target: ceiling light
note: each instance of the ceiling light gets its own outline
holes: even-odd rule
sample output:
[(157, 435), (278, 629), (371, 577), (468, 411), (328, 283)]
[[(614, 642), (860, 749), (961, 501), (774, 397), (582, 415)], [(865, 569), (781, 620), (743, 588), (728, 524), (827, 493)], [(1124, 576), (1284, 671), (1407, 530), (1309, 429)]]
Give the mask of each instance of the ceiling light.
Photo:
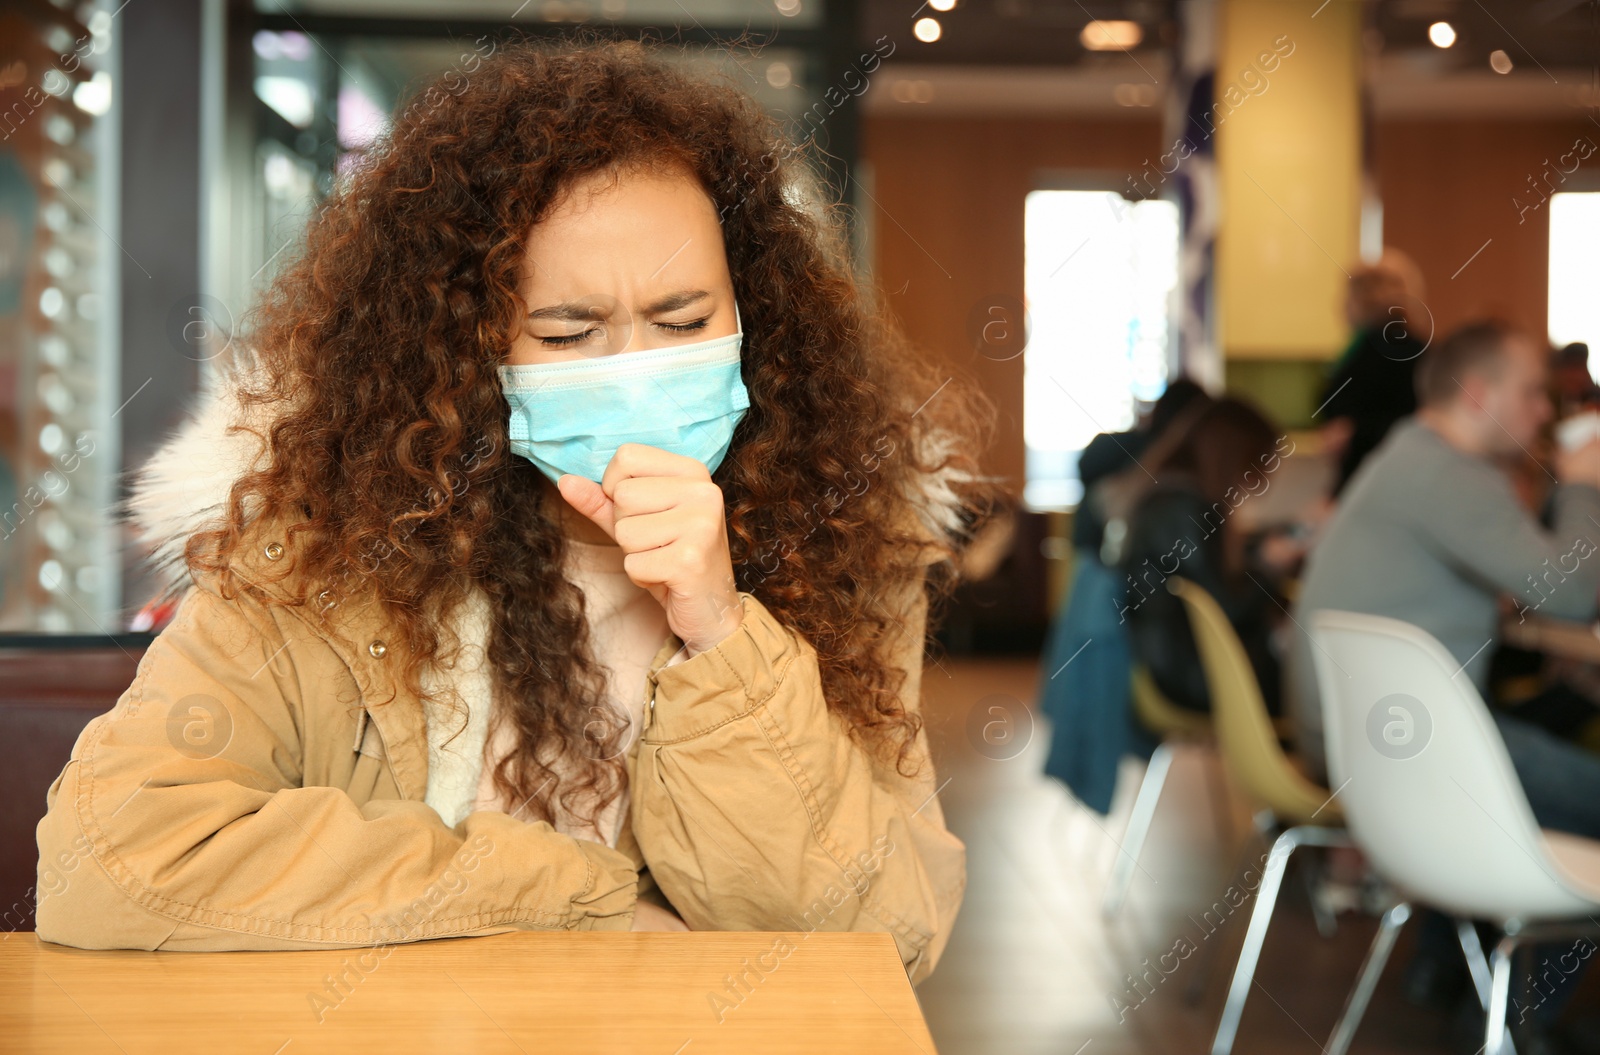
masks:
[(1455, 42), (1457, 38), (1456, 32), (1449, 22), (1439, 21), (1431, 24), (1428, 30), (1428, 38), (1434, 46), (1443, 49), (1451, 47)]
[(1498, 49), (1490, 53), (1489, 62), (1492, 69), (1499, 74), (1509, 74), (1513, 68), (1513, 63), (1509, 55), (1503, 50)]
[(1116, 20), (1106, 21), (1096, 20), (1088, 23), (1079, 35), (1083, 48), (1093, 51), (1127, 50), (1137, 46), (1142, 40), (1142, 30), (1138, 23), (1132, 21)]
[(928, 0), (928, 6), (934, 10), (942, 12), (946, 12), (951, 10), (956, 6), (957, 0)]
[(942, 29), (940, 23), (932, 17), (924, 17), (919, 19), (914, 23), (913, 30), (914, 34), (918, 40), (929, 43), (939, 40), (942, 34)]

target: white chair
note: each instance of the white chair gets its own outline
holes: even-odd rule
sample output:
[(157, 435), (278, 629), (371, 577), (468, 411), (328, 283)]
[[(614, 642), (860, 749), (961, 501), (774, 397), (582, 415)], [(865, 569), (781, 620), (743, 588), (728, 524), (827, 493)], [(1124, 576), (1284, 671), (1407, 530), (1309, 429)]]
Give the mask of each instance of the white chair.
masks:
[[(1524, 943), (1600, 932), (1600, 842), (1539, 829), (1492, 717), (1459, 663), (1428, 632), (1399, 620), (1327, 610), (1310, 615), (1312, 651), (1320, 691), (1330, 775), (1342, 802), (1349, 831), (1379, 874), (1409, 899), (1432, 906), (1460, 921), (1484, 918), (1504, 931), (1486, 971), (1467, 923), (1458, 929), (1487, 1013), (1486, 1055), (1501, 1055), (1509, 1048), (1506, 1022), (1514, 950)], [(1410, 907), (1402, 903), (1385, 916), (1327, 1050), (1338, 1055), (1347, 1049)]]

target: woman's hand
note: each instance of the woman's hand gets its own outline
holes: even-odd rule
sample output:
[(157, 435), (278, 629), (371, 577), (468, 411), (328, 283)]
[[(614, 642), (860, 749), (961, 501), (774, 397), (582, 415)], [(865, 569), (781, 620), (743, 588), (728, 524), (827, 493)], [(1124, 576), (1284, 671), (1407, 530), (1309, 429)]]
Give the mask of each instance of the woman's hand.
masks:
[(640, 900), (636, 904), (631, 927), (631, 931), (689, 931), (687, 925), (673, 912), (646, 901)]
[(711, 480), (705, 465), (695, 459), (638, 443), (620, 445), (599, 483), (569, 473), (556, 483), (564, 500), (611, 536), (625, 552), (624, 568), (633, 582), (649, 591), (666, 611), (669, 627), (684, 643), (691, 657), (713, 647), (738, 629), (744, 617), (732, 569), (721, 490)]

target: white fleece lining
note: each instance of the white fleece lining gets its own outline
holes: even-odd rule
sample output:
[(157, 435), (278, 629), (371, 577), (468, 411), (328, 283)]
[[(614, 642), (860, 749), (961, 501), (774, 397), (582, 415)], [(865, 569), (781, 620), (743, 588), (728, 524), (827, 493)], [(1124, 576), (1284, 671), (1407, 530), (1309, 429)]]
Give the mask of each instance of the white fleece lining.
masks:
[[(430, 699), (425, 709), (428, 744), (428, 774), (425, 800), (452, 829), (467, 816), (478, 789), (493, 701), (492, 678), (487, 659), (489, 628), (487, 598), (479, 591), (473, 591), (467, 604), (456, 615), (453, 630), (462, 645), (454, 666), (441, 671), (428, 667), (422, 679), (431, 696), (442, 694), (439, 699)], [(463, 730), (459, 705), (452, 710), (451, 695), (467, 706), (466, 723)]]

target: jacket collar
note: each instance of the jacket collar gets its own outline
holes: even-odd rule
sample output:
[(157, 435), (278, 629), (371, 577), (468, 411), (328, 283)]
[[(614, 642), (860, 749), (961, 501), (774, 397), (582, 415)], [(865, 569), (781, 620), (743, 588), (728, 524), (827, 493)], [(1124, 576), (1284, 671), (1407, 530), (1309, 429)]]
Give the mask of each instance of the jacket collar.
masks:
[[(146, 555), (144, 563), (160, 596), (179, 596), (193, 583), (182, 554), (190, 536), (221, 523), (232, 486), (247, 472), (264, 466), (270, 427), (284, 409), (282, 404), (245, 407), (238, 396), (240, 380), (256, 380), (246, 359), (241, 361), (239, 378), (215, 375), (182, 425), (134, 472), (126, 498), (119, 503), (118, 517), (129, 522)], [(399, 696), (399, 642), (391, 639), (389, 626), (376, 602), (364, 596), (339, 596), (332, 588), (308, 590), (309, 604), (287, 609), (326, 639), (352, 673), (369, 714), (382, 733), (397, 783), (407, 798), (421, 798), (426, 782), (426, 722), (420, 708), (383, 706)], [(297, 545), (288, 532), (291, 521), (255, 522), (233, 564), (234, 572), (280, 600), (292, 600), (296, 588), (293, 574)]]
[(324, 584), (306, 590), (306, 603), (295, 604), (300, 582), (294, 567), (298, 542), (287, 529), (293, 521), (281, 520), (254, 523), (229, 567), (241, 579), (285, 604), (285, 610), (326, 643), (349, 669), (358, 689), (362, 713), (358, 715), (354, 748), (358, 750), (366, 722), (370, 720), (381, 734), (395, 782), (404, 798), (423, 800), (427, 783), (427, 721), (423, 710), (402, 688), (403, 645), (393, 634), (394, 627), (375, 598), (365, 593), (348, 593)]

